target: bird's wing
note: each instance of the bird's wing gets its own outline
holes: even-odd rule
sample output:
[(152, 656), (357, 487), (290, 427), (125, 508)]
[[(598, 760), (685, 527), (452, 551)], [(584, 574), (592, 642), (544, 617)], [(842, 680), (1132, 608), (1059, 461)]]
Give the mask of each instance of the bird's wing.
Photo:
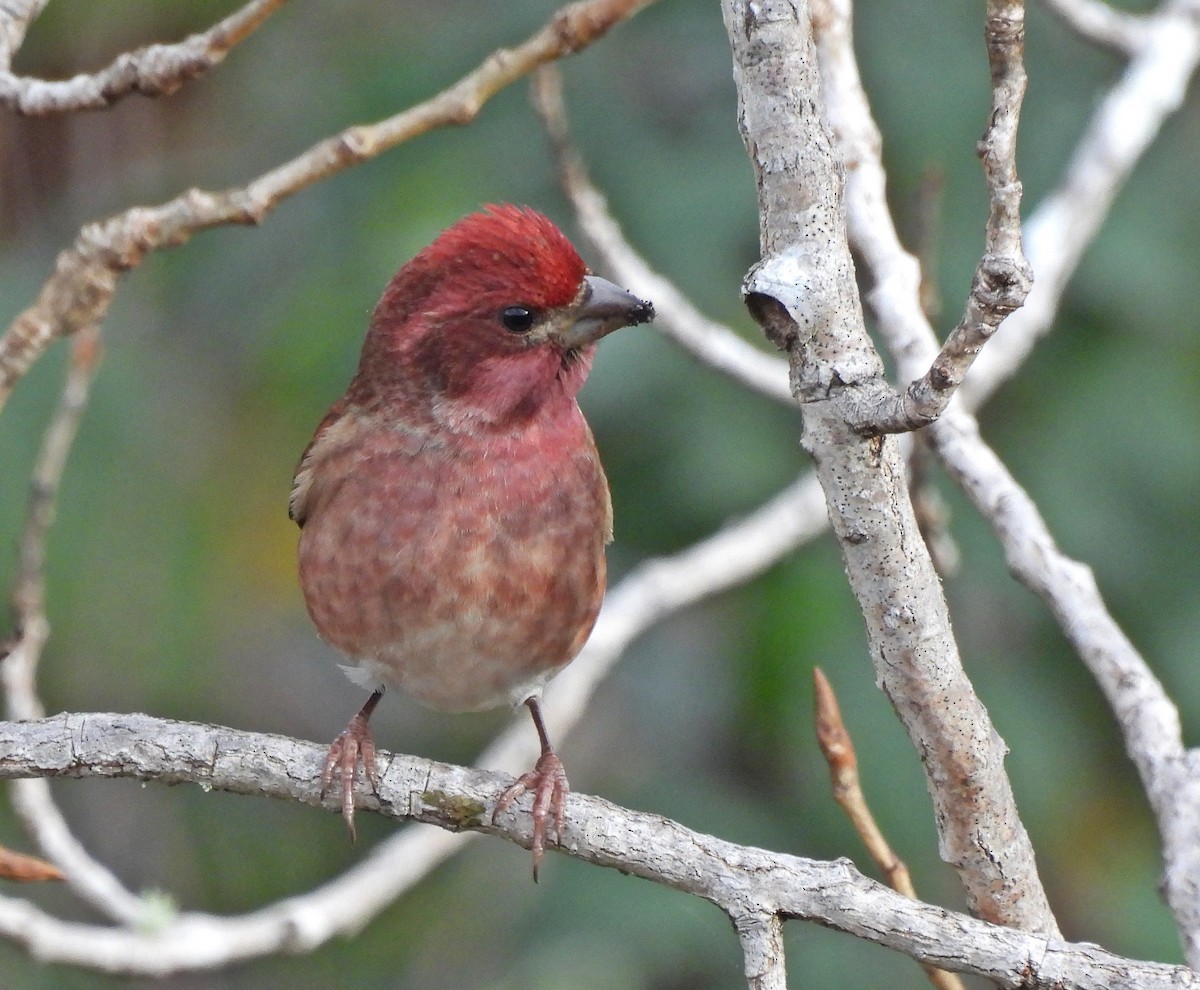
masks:
[(351, 420), (347, 416), (348, 404), (343, 396), (332, 406), (319, 425), (312, 439), (301, 456), (293, 481), (289, 502), (289, 517), (302, 528), (308, 513), (310, 492), (312, 488), (314, 465), (329, 450), (345, 442), (348, 427), (352, 430)]

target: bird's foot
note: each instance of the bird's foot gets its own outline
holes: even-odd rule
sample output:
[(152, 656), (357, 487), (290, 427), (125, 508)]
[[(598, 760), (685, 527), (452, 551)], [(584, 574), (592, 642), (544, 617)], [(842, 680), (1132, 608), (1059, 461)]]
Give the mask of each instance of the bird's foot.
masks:
[(354, 716), (329, 747), (321, 773), (321, 795), (323, 799), (331, 784), (336, 770), (339, 777), (341, 794), (341, 809), (352, 843), (356, 837), (353, 787), (357, 769), (361, 762), (366, 778), (374, 792), (378, 794), (380, 781), (376, 763), (376, 751), (372, 733), (368, 721), (376, 699), (374, 694), (361, 711)]
[(545, 853), (548, 817), (553, 814), (556, 841), (561, 842), (566, 798), (570, 790), (562, 761), (553, 750), (546, 750), (539, 758), (533, 770), (524, 774), (501, 793), (496, 803), (492, 818), (494, 825), (498, 816), (527, 791), (532, 791), (534, 796), (532, 812), (533, 824), (533, 837), (531, 847), (533, 858), (533, 876), (535, 883), (538, 878), (538, 870)]

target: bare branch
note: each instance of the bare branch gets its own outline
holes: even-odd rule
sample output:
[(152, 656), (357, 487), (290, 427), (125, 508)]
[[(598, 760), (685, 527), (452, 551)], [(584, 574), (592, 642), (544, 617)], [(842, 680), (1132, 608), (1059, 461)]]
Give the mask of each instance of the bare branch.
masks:
[(15, 852), (4, 847), (0, 847), (0, 880), (27, 883), (53, 881), (60, 881), (64, 879), (63, 873), (51, 864), (37, 858)]
[(190, 80), (203, 74), (220, 63), (232, 48), (247, 37), (287, 0), (251, 0), (246, 6), (225, 18), (207, 31), (194, 34), (176, 44), (147, 46), (121, 55), (107, 67), (95, 73), (77, 75), (68, 80), (54, 81), (18, 76), (7, 70), (0, 72), (0, 103), (25, 116), (42, 116), (55, 113), (106, 108), (131, 93), (153, 96), (170, 95)]
[[(36, 671), (50, 630), (45, 608), (45, 573), (46, 543), (55, 513), (56, 500), (70, 452), (100, 359), (99, 329), (94, 326), (84, 328), (73, 337), (70, 361), (59, 404), (47, 428), (31, 478), (26, 524), (21, 540), (18, 570), (12, 594), (17, 630), (0, 670), (6, 708), (9, 718), (25, 719), (41, 717), (44, 711), (36, 689)], [(14, 780), (11, 789), (12, 807), (27, 833), (37, 842), (40, 849), (63, 870), (73, 890), (88, 903), (117, 922), (132, 923), (142, 917), (144, 905), (107, 867), (95, 860), (77, 840), (55, 803), (45, 779)]]
[[(18, 629), (45, 620), (45, 567), (47, 538), (54, 519), (56, 501), (69, 454), (88, 400), (92, 382), (100, 360), (99, 330), (93, 326), (81, 330), (74, 339), (68, 371), (58, 407), (46, 431), (41, 449), (31, 476), (26, 522), (20, 545), (18, 569), (12, 596)], [(23, 678), (23, 692), (9, 694), (8, 703), (9, 716), (16, 718), (34, 718), (43, 715), (32, 689), (35, 660)]]
[(1147, 18), (1116, 9), (1102, 0), (1041, 0), (1042, 5), (1085, 40), (1127, 56), (1136, 55), (1145, 43), (1147, 35)]
[[(894, 852), (881, 831), (868, 804), (859, 779), (856, 754), (851, 736), (843, 721), (837, 700), (831, 684), (818, 666), (814, 671), (815, 724), (818, 743), (829, 767), (834, 799), (846, 814), (874, 861), (883, 871), (888, 885), (905, 896), (916, 899), (916, 893), (906, 864)], [(924, 963), (923, 968), (933, 986), (941, 990), (963, 990), (961, 980), (955, 975)]]
[(32, 306), (20, 314), (0, 340), (0, 408), (19, 380), (55, 338), (69, 335), (83, 326), (102, 323), (120, 275), (139, 264), (148, 251), (183, 244), (199, 230), (232, 223), (258, 223), (284, 199), (321, 180), (435, 128), (470, 122), (493, 95), (541, 65), (582, 49), (653, 0), (583, 0), (559, 9), (541, 29), (516, 48), (495, 50), (479, 67), (433, 98), (378, 123), (353, 127), (321, 142), (294, 159), (266, 173), (245, 186), (216, 193), (192, 190), (156, 207), (139, 207), (83, 228), (73, 246), (59, 254), (55, 270)]
[(0, 71), (7, 72), (11, 64), (12, 59), (22, 44), (29, 26), (43, 10), (50, 0), (0, 0)]
[[(1165, 846), (1167, 896), (1183, 934), (1188, 960), (1200, 965), (1196, 889), (1200, 889), (1199, 795), (1180, 738), (1177, 713), (1151, 672), (1107, 613), (1088, 569), (1062, 556), (1030, 501), (978, 434), (977, 424), (967, 413), (952, 408), (926, 434), (946, 467), (1001, 536), (1014, 571), (1048, 601), (1061, 627), (1106, 691), (1151, 798)], [(847, 209), (851, 233), (875, 280), (870, 298), (880, 320), (880, 328), (904, 375), (923, 365), (937, 345), (920, 309), (918, 268), (899, 244), (884, 200), (878, 136), (848, 50), (848, 7), (830, 2), (820, 37), (824, 88), (846, 160), (852, 163), (847, 182)], [(1051, 260), (1064, 249), (1082, 251), (1110, 204), (1116, 176), (1095, 137), (1114, 124), (1101, 107), (1089, 139), (1092, 155), (1078, 153), (1072, 175), (1088, 174), (1097, 181), (1090, 187), (1099, 204), (1084, 203), (1085, 184), (1069, 184), (1071, 209), (1043, 207), (1038, 216), (1047, 218), (1026, 226), (1027, 241), (1042, 242), (1031, 230), (1056, 232)], [(1037, 250), (1029, 249), (1040, 277), (1026, 307), (1010, 318), (987, 354), (994, 355), (1009, 333), (1033, 319), (1048, 326), (1070, 266), (1054, 266), (1048, 278)], [(1126, 120), (1143, 120), (1134, 109), (1162, 95), (1131, 84), (1128, 72), (1118, 89), (1131, 88), (1119, 101)], [(977, 364), (961, 390), (967, 404), (983, 401), (995, 385), (993, 379), (974, 389), (985, 365)], [(1172, 76), (1185, 70), (1184, 43), (1166, 68)], [(1011, 351), (1015, 369), (1033, 344), (1027, 337), (1025, 345)], [(1142, 71), (1158, 79), (1161, 68), (1147, 64)], [(1151, 139), (1161, 117), (1150, 122), (1144, 141)], [(1120, 168), (1131, 168), (1134, 154)]]
[(759, 913), (734, 919), (734, 927), (737, 932), (744, 956), (744, 968), (749, 990), (787, 990), (783, 932), (783, 920), (778, 913)]
[(1067, 283), (1105, 218), (1121, 186), (1156, 136), (1165, 119), (1181, 106), (1190, 80), (1200, 62), (1200, 14), (1195, 0), (1171, 0), (1147, 20), (1145, 41), (1119, 81), (1101, 101), (1075, 151), (1061, 186), (1041, 203), (1025, 225), (1025, 247), (1037, 279), (1024, 307), (1009, 317), (960, 390), (969, 409), (979, 408), (987, 397), (1012, 376), (1039, 339), (1049, 331)]
[(601, 192), (592, 184), (583, 161), (569, 137), (560, 76), (553, 64), (540, 68), (533, 81), (533, 102), (550, 136), (558, 159), (562, 184), (583, 231), (603, 260), (605, 269), (620, 282), (655, 302), (656, 320), (652, 326), (702, 362), (756, 392), (794, 407), (795, 403), (789, 384), (787, 362), (755, 348), (727, 326), (714, 322), (699, 312), (673, 282), (652, 269), (628, 242)]
[(1020, 214), (1021, 184), (1016, 173), (1016, 140), (1021, 102), (1027, 85), (1023, 59), (1024, 37), (1024, 0), (989, 0), (987, 13), (986, 40), (992, 83), (992, 100), (988, 125), (979, 146), (990, 202), (984, 253), (976, 269), (965, 312), (925, 374), (911, 383), (895, 402), (870, 413), (870, 421), (855, 426), (867, 434), (906, 431), (926, 425), (942, 414), (978, 355), (1004, 319), (1022, 305), (1032, 286), (1032, 273), (1022, 251)]
[(1162, 887), (1181, 932), (1187, 960), (1194, 967), (1200, 965), (1200, 845), (1200, 771), (1196, 752), (1184, 749), (1178, 711), (1147, 664), (1108, 612), (1089, 568), (1061, 553), (1033, 502), (980, 437), (976, 421), (961, 413), (944, 419), (931, 432), (931, 440), (945, 466), (994, 529), (1014, 574), (1047, 603), (1068, 639), (1104, 692), (1150, 801), (1161, 837), (1165, 864)]
[(741, 129), (758, 176), (763, 259), (747, 276), (742, 287), (749, 308), (768, 336), (789, 349), (794, 386), (802, 403), (805, 447), (813, 454), (851, 586), (865, 621), (876, 675), (919, 752), (935, 808), (941, 856), (956, 869), (973, 910), (983, 917), (1033, 931), (1057, 932), (1003, 763), (1005, 748), (963, 670), (942, 589), (911, 509), (899, 444), (886, 438), (863, 439), (846, 425), (857, 420), (854, 405), (887, 388), (882, 365), (864, 326), (846, 232), (840, 173), (824, 113), (806, 3), (725, 1), (724, 15), (733, 50)]
[[(811, 920), (937, 965), (988, 978), (1003, 987), (1037, 990), (1177, 990), (1200, 987), (1200, 976), (1187, 968), (1128, 960), (1089, 944), (1076, 944), (995, 925), (906, 898), (858, 873), (847, 861), (823, 862), (738, 845), (693, 831), (660, 816), (628, 810), (586, 794), (572, 793), (561, 850), (584, 861), (620, 870), (708, 900), (737, 920), (764, 913)], [(22, 723), (0, 723), (0, 778), (40, 773), (59, 777), (119, 776), (320, 804), (318, 773), (325, 746), (280, 737), (134, 715), (88, 713)], [(315, 919), (296, 897), (279, 903), (269, 919), (258, 913), (235, 918), (183, 913), (152, 932), (59, 921), (26, 902), (0, 896), (0, 933), (43, 961), (85, 966), (116, 974), (152, 976), (225, 964), (232, 946), (244, 958), (270, 940), (274, 951), (305, 951)], [(366, 798), (363, 805), (395, 818), (409, 818), (451, 830), (465, 829), (502, 836), (525, 846), (532, 840), (527, 804), (493, 824), (487, 810), (508, 778), (403, 755), (381, 754), (385, 768), (379, 796)]]

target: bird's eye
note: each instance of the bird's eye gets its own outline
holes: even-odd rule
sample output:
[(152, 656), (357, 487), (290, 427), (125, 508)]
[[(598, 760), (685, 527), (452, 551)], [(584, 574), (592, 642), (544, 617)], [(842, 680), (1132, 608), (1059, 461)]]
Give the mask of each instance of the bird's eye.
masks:
[(500, 315), (501, 321), (505, 328), (511, 332), (521, 334), (528, 332), (534, 326), (535, 314), (531, 309), (521, 306), (512, 306), (503, 310)]

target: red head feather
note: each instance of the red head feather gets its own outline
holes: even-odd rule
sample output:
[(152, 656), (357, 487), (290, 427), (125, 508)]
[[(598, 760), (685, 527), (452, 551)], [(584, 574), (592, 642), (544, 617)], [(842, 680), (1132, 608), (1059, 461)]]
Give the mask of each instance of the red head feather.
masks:
[(477, 292), (487, 295), (494, 291), (523, 293), (525, 303), (541, 308), (551, 308), (569, 304), (575, 298), (587, 268), (571, 243), (551, 220), (530, 208), (506, 204), (486, 206), (484, 212), (468, 215), (447, 230), (404, 268), (417, 271), (450, 272)]
[(489, 206), (458, 221), (401, 268), (387, 288), (374, 314), (372, 325), (395, 325), (419, 310), (436, 320), (440, 316), (452, 316), (455, 309), (462, 315), (483, 311), (484, 306), (524, 303), (539, 308), (554, 308), (572, 302), (588, 269), (569, 240), (549, 218), (529, 208), (506, 204)]
[[(493, 394), (510, 379), (514, 402), (556, 376), (563, 356), (504, 329), (500, 316), (508, 307), (525, 307), (540, 314), (567, 306), (579, 298), (588, 269), (571, 243), (551, 220), (530, 208), (504, 204), (490, 206), (457, 222), (400, 269), (385, 291), (372, 316), (356, 381), (359, 396), (383, 390), (408, 394), (412, 400), (452, 399), (483, 387)], [(573, 377), (576, 389), (586, 374), (586, 359)], [(479, 384), (480, 370), (489, 373), (486, 385)], [(499, 360), (509, 371), (494, 366)]]

